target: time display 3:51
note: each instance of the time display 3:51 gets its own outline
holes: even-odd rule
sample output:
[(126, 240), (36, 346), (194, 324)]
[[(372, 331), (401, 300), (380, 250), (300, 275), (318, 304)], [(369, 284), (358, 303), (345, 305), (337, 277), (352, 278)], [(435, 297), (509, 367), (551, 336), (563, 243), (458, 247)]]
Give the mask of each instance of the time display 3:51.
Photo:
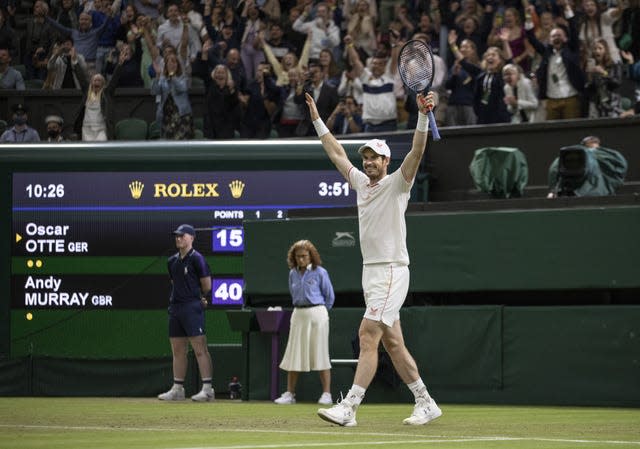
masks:
[(318, 193), (320, 197), (348, 197), (350, 192), (349, 186), (349, 182), (340, 182), (336, 181), (331, 183), (323, 182), (318, 183)]

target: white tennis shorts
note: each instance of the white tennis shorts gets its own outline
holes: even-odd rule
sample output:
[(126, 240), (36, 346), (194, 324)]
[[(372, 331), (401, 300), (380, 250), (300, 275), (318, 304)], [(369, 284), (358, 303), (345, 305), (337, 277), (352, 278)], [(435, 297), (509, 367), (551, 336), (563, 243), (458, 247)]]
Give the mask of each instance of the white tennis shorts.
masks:
[(326, 370), (331, 368), (329, 353), (329, 318), (327, 308), (323, 305), (307, 308), (295, 308), (292, 314), (290, 324), (290, 331), (284, 356), (279, 366), (286, 371), (305, 372)]
[(390, 264), (387, 263), (383, 264), (368, 264), (363, 266), (362, 279), (362, 283), (366, 307), (364, 318), (375, 321), (381, 321), (387, 326), (392, 327), (395, 321), (400, 319), (400, 310), (406, 298), (409, 287), (410, 276), (409, 267), (406, 265)]

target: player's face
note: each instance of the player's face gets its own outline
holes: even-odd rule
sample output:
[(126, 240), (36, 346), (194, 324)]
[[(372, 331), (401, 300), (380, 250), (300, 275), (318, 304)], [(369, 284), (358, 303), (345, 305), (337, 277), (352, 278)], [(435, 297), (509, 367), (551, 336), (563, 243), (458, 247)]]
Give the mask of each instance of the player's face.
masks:
[(383, 178), (386, 174), (389, 161), (386, 157), (379, 155), (372, 150), (367, 148), (362, 153), (362, 157), (364, 173), (369, 177), (370, 181), (375, 182)]

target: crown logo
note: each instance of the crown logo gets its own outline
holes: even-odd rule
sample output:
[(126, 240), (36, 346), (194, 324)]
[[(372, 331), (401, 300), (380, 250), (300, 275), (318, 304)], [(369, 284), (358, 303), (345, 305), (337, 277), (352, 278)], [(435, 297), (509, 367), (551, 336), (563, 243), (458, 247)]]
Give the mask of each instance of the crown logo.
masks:
[(144, 188), (144, 184), (142, 182), (138, 181), (134, 181), (129, 184), (129, 188), (131, 193), (132, 198), (137, 200), (141, 198), (142, 192)]
[(233, 198), (237, 199), (241, 197), (244, 189), (245, 185), (242, 181), (238, 180), (233, 180), (229, 185), (230, 190)]

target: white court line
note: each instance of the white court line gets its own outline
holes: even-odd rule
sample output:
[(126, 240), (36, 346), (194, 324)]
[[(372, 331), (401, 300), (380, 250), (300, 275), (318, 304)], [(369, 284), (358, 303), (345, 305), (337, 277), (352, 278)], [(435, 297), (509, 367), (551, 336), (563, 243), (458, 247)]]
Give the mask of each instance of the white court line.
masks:
[[(571, 439), (563, 438), (512, 437), (502, 436), (455, 436), (431, 435), (430, 439), (390, 441), (391, 440), (374, 441), (323, 443), (306, 443), (284, 444), (253, 445), (217, 446), (177, 448), (171, 449), (270, 449), (275, 448), (336, 446), (341, 445), (348, 446), (368, 444), (373, 445), (410, 444), (427, 443), (452, 443), (492, 441), (529, 441), (586, 444), (603, 444), (640, 446), (640, 441), (604, 440)], [(163, 431), (169, 432), (186, 430), (183, 428), (172, 428), (168, 427), (158, 428), (147, 427), (143, 428), (131, 427), (42, 425), (0, 424), (0, 428), (42, 429), (92, 431), (150, 431), (154, 432)], [(225, 428), (224, 432), (253, 433), (268, 433), (297, 434), (336, 435), (336, 431), (301, 431), (266, 429), (241, 429)], [(348, 432), (348, 436), (389, 436), (400, 437), (405, 436), (415, 438), (416, 434), (363, 432)]]

